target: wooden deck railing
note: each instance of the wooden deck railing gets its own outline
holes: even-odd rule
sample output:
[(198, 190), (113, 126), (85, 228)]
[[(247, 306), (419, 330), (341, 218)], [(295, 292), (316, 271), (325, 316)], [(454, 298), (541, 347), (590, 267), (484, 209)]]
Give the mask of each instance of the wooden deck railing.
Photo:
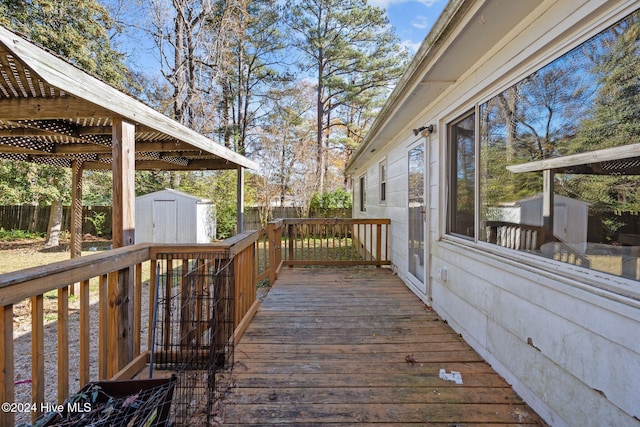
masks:
[(487, 237), (487, 242), (512, 249), (521, 250), (539, 250), (541, 245), (548, 242), (559, 241), (553, 234), (541, 226), (537, 226), (501, 221), (484, 221), (484, 225)]
[[(273, 284), (282, 265), (390, 265), (388, 244), (390, 220), (386, 219), (279, 219), (269, 223), (263, 231), (249, 231), (220, 243), (207, 245), (182, 245), (140, 244), (43, 266), (0, 275), (0, 402), (14, 403), (14, 340), (13, 317), (14, 305), (29, 299), (32, 311), (31, 338), (31, 397), (36, 409), (31, 415), (34, 420), (43, 404), (55, 403), (45, 401), (45, 358), (44, 301), (46, 293), (56, 292), (58, 303), (57, 328), (57, 401), (62, 403), (69, 395), (69, 372), (77, 368), (69, 364), (69, 344), (71, 339), (79, 344), (79, 376), (80, 388), (91, 380), (132, 377), (148, 363), (149, 353), (142, 350), (142, 305), (143, 269), (149, 272), (149, 332), (152, 327), (157, 263), (164, 259), (166, 270), (182, 269), (208, 254), (219, 260), (222, 252), (234, 266), (233, 336), (237, 339), (244, 331), (257, 309), (256, 282), (267, 279)], [(79, 283), (79, 337), (69, 337), (69, 285)], [(91, 325), (90, 312), (96, 308), (90, 305), (90, 286), (98, 288), (98, 323)], [(97, 363), (92, 364), (90, 354), (91, 331), (97, 328), (99, 337)], [(14, 426), (16, 414), (4, 411), (0, 413), (0, 426)], [(96, 365), (99, 378), (91, 378), (91, 368)], [(151, 348), (150, 338), (145, 348)]]
[[(99, 379), (111, 378), (122, 372), (133, 372), (139, 363), (146, 363), (141, 356), (142, 302), (142, 268), (144, 263), (150, 262), (150, 311), (153, 306), (155, 279), (155, 264), (160, 256), (169, 256), (179, 264), (190, 261), (191, 253), (225, 252), (235, 264), (234, 326), (237, 335), (244, 329), (243, 320), (248, 312), (256, 309), (255, 296), (255, 243), (258, 237), (258, 232), (247, 232), (221, 243), (208, 245), (184, 245), (140, 244), (61, 262), (0, 275), (0, 402), (14, 403), (14, 377), (13, 306), (26, 299), (30, 299), (32, 309), (31, 342), (31, 394), (35, 409), (31, 417), (38, 417), (42, 402), (46, 404), (45, 393), (44, 315), (43, 305), (44, 293), (57, 292), (58, 306), (57, 333), (57, 400), (61, 403), (69, 394), (69, 372), (78, 368), (69, 365), (69, 327), (68, 289), (71, 284), (79, 283), (80, 321), (80, 336), (72, 338), (79, 341), (80, 355), (79, 369), (80, 387), (90, 381), (90, 328), (98, 328), (99, 336), (97, 366)], [(92, 280), (99, 286), (98, 324), (90, 325), (90, 318), (89, 289)], [(15, 414), (4, 410), (0, 415), (0, 426), (14, 426)]]
[(258, 280), (268, 279), (273, 283), (283, 265), (294, 266), (324, 265), (333, 266), (373, 265), (378, 266), (390, 264), (388, 244), (390, 219), (327, 219), (321, 218), (293, 219), (289, 218), (270, 221), (261, 235), (262, 240), (258, 247)]

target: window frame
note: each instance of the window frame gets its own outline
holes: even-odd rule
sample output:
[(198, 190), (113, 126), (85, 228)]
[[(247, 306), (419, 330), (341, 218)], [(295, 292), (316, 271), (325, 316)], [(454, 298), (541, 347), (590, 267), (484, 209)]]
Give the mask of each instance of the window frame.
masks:
[[(607, 273), (530, 253), (504, 247), (482, 240), (482, 231), (480, 227), (482, 219), (481, 175), (482, 171), (480, 122), (482, 118), (479, 110), (481, 106), (510, 87), (533, 73), (538, 71), (569, 52), (638, 10), (634, 7), (619, 12), (584, 34), (580, 38), (544, 54), (542, 59), (533, 64), (522, 65), (518, 72), (507, 79), (494, 81), (481, 92), (477, 93), (448, 113), (445, 118), (446, 138), (441, 144), (442, 150), (440, 158), (444, 166), (439, 173), (445, 184), (441, 190), (441, 202), (445, 210), (440, 222), (442, 241), (455, 244), (451, 247), (467, 247), (477, 249), (496, 258), (498, 262), (506, 259), (535, 268), (538, 274), (552, 274), (555, 280), (559, 279), (574, 287), (577, 280), (588, 283), (596, 289), (604, 290), (611, 293), (611, 297), (616, 297), (639, 299), (640, 291), (637, 290), (637, 280)], [(473, 239), (461, 234), (450, 232), (452, 209), (450, 209), (450, 201), (455, 191), (450, 187), (455, 181), (456, 174), (453, 169), (450, 140), (450, 126), (462, 120), (473, 111), (476, 113), (475, 126), (475, 161), (476, 169), (474, 209), (475, 213), (475, 230)], [(602, 278), (603, 274), (607, 277), (603, 284)]]
[(379, 174), (379, 203), (382, 205), (386, 205), (387, 200), (386, 199), (387, 193), (386, 189), (387, 185), (387, 163), (386, 158), (380, 162), (378, 170)]
[[(477, 105), (472, 108), (464, 111), (447, 124), (446, 156), (447, 172), (445, 231), (447, 235), (458, 237), (467, 240), (477, 241), (476, 233), (478, 218), (478, 206), (477, 206), (479, 187), (478, 186), (478, 140)], [(473, 235), (465, 234), (454, 230), (458, 209), (457, 197), (458, 181), (458, 147), (454, 140), (454, 130), (455, 126), (470, 118), (473, 117), (473, 164), (474, 168), (473, 177), (473, 201), (472, 205), (473, 211)]]
[(359, 208), (360, 212), (366, 212), (366, 174), (364, 174), (359, 177), (359, 204), (360, 204)]

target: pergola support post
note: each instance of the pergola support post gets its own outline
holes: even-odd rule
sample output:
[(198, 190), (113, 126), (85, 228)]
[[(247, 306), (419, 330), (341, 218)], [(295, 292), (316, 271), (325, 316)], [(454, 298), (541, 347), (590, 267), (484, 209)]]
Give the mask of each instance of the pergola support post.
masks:
[(237, 171), (237, 233), (241, 233), (244, 232), (244, 169), (242, 166), (238, 166)]
[[(83, 161), (73, 160), (71, 168), (72, 174), (71, 203), (71, 222), (70, 226), (71, 230), (70, 253), (71, 258), (81, 257), (82, 247), (82, 197), (83, 175)], [(75, 295), (75, 284), (71, 284), (70, 289), (70, 295)]]
[[(134, 244), (135, 222), (135, 124), (119, 118), (114, 118), (112, 124), (112, 135), (113, 209), (112, 229), (113, 247), (116, 248)], [(107, 335), (107, 377), (110, 378), (133, 359), (133, 332), (134, 310), (133, 302), (134, 298), (133, 274), (132, 267), (109, 275), (107, 282), (109, 299), (107, 319), (108, 330)]]
[(70, 250), (72, 258), (80, 257), (82, 248), (82, 201), (83, 179), (83, 163), (77, 160), (73, 160), (71, 169), (72, 171), (72, 187), (71, 202), (72, 206), (71, 225), (71, 246)]

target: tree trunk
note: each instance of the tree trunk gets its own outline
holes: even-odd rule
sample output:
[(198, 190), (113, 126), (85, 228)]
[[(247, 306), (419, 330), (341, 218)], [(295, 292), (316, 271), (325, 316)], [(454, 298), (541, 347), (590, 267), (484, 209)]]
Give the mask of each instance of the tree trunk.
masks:
[(182, 13), (176, 13), (174, 20), (174, 41), (175, 45), (174, 58), (174, 77), (175, 79), (173, 83), (174, 87), (173, 101), (173, 105), (175, 120), (184, 125), (185, 107), (185, 89), (186, 83), (183, 52), (184, 46), (184, 21)]
[(324, 155), (323, 120), (324, 112), (323, 91), (324, 91), (322, 74), (324, 69), (320, 66), (318, 71), (317, 104), (316, 112), (317, 116), (316, 118), (317, 122), (316, 157), (316, 168), (318, 187), (318, 193), (322, 194), (324, 191)]
[(223, 134), (224, 146), (231, 149), (231, 122), (229, 112), (230, 108), (229, 103), (231, 96), (230, 83), (225, 81), (222, 85), (222, 120)]
[(28, 231), (32, 233), (37, 231), (37, 227), (39, 215), (40, 208), (38, 204), (34, 205), (34, 209), (32, 217), (28, 227)]
[(59, 245), (59, 240), (62, 226), (63, 208), (61, 200), (54, 200), (52, 203), (49, 217), (45, 247), (55, 247)]

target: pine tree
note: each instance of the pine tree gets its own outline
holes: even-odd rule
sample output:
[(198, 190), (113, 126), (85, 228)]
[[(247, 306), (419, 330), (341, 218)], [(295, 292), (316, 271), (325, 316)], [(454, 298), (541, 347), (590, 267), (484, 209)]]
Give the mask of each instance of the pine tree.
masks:
[(331, 118), (339, 108), (380, 88), (389, 88), (401, 75), (405, 67), (408, 55), (399, 45), (398, 40), (393, 31), (388, 25), (388, 20), (383, 10), (367, 4), (366, 0), (288, 0), (285, 6), (287, 26), (293, 31), (293, 45), (302, 55), (301, 63), (305, 71), (311, 74), (316, 82), (316, 152), (318, 191), (323, 193), (326, 175), (328, 141), (331, 130)]

